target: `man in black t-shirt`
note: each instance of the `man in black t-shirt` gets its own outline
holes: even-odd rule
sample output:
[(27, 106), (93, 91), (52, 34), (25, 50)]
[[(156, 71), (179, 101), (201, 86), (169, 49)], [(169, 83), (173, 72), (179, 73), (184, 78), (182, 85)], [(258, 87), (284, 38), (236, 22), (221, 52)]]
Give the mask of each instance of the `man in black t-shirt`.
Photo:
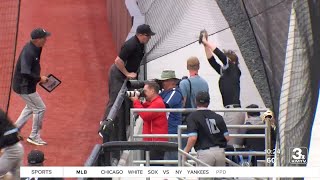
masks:
[[(225, 108), (241, 108), (240, 97), (240, 81), (241, 71), (239, 67), (239, 59), (235, 52), (231, 50), (226, 51), (222, 52), (214, 43), (208, 41), (208, 36), (206, 31), (201, 31), (202, 35), (201, 43), (204, 45), (205, 50), (208, 61), (215, 71), (220, 75), (219, 84), (219, 88), (222, 96), (223, 104)], [(227, 125), (243, 125), (245, 120), (245, 113), (241, 112), (224, 112), (224, 119)], [(243, 144), (243, 139), (239, 138), (232, 138), (227, 144), (237, 147), (241, 147)], [(241, 133), (241, 129), (229, 129), (230, 134), (237, 134)], [(213, 55), (214, 53), (222, 63), (224, 66), (219, 65)]]
[(200, 91), (196, 96), (196, 101), (198, 110), (192, 113), (188, 116), (187, 121), (188, 141), (184, 151), (188, 153), (193, 146), (197, 152), (197, 158), (202, 161), (212, 166), (225, 166), (225, 153), (224, 149), (226, 146), (229, 139), (229, 134), (225, 123), (222, 117), (214, 112), (207, 109), (209, 105), (210, 99), (209, 93), (205, 91)]
[(36, 88), (37, 84), (47, 82), (48, 78), (40, 75), (41, 68), (40, 63), (40, 58), (43, 46), (45, 45), (48, 36), (52, 34), (41, 28), (36, 28), (31, 33), (31, 40), (24, 47), (18, 59), (15, 69), (13, 80), (13, 91), (17, 93), (24, 101), (26, 105), (16, 122), (16, 126), (20, 129), (26, 124), (30, 116), (33, 115), (33, 123), (31, 132), (27, 140), (30, 143), (36, 145), (46, 145), (47, 143), (40, 136), (40, 131), (42, 128), (42, 122), (46, 108), (45, 104), (39, 94), (37, 93)]
[[(144, 50), (145, 44), (147, 44), (152, 36), (156, 34), (151, 30), (150, 26), (146, 24), (142, 24), (137, 27), (135, 36), (132, 37), (123, 44), (119, 53), (115, 60), (115, 63), (110, 67), (109, 72), (108, 80), (109, 88), (108, 95), (109, 93), (109, 99), (106, 110), (104, 120), (107, 117), (115, 101), (123, 83), (124, 83), (125, 79), (137, 79), (137, 73), (144, 55)], [(110, 139), (104, 139), (104, 141), (126, 141), (126, 127), (129, 123), (129, 119), (127, 122), (125, 119), (125, 106), (130, 106), (131, 101), (128, 99), (126, 97), (124, 102), (119, 109), (116, 117), (113, 121), (114, 123), (113, 129), (110, 135)], [(117, 157), (118, 159), (121, 157)]]

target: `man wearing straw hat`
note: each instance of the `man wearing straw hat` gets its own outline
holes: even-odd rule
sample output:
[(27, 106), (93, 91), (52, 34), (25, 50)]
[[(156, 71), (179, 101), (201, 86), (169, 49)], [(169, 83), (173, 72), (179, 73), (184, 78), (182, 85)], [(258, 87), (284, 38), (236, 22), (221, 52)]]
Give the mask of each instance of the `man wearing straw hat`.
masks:
[[(166, 106), (166, 108), (182, 108), (183, 106), (183, 97), (180, 89), (177, 85), (178, 79), (176, 78), (175, 71), (171, 70), (164, 70), (162, 72), (160, 80), (163, 88), (163, 90), (160, 94)], [(168, 134), (177, 134), (177, 129), (180, 124), (181, 126), (182, 114), (178, 112), (170, 112), (167, 114), (168, 122)], [(166, 152), (165, 155), (165, 159), (168, 160), (176, 160), (178, 156), (177, 157), (177, 152)], [(169, 140), (172, 142), (177, 142), (177, 138), (173, 138)]]

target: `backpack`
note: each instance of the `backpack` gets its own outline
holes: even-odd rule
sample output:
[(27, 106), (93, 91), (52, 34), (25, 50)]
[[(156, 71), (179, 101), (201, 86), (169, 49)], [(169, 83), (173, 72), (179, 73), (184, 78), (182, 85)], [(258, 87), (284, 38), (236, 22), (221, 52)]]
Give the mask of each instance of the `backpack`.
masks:
[[(181, 89), (180, 86), (180, 82), (185, 79), (187, 79), (189, 83), (189, 93), (191, 97), (192, 91), (192, 87), (190, 79), (186, 76), (183, 76), (179, 82), (178, 83), (179, 88)], [(182, 115), (182, 124), (186, 125), (184, 124), (186, 124), (186, 120), (188, 116), (190, 113), (191, 112), (183, 112)], [(187, 104), (191, 105), (190, 98), (189, 96), (186, 101), (186, 106)]]

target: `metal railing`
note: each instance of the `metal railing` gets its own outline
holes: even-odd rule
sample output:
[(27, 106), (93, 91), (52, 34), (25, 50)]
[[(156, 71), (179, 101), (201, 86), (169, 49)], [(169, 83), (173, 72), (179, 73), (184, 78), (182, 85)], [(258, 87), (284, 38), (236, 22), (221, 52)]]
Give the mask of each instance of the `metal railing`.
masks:
[[(198, 109), (188, 109), (184, 108), (178, 109), (173, 109), (167, 108), (169, 109), (153, 108), (148, 109), (142, 108), (130, 108), (130, 132), (129, 140), (133, 141), (137, 138), (144, 138), (148, 137), (159, 138), (178, 138), (178, 164), (180, 166), (186, 165), (188, 166), (192, 165), (188, 162), (182, 162), (183, 160), (182, 155), (186, 156), (196, 162), (203, 165), (208, 166), (208, 165), (195, 158), (191, 154), (185, 153), (182, 149), (182, 138), (186, 138), (189, 137), (185, 134), (182, 134), (182, 130), (186, 129), (188, 127), (185, 125), (180, 125), (178, 128), (178, 134), (134, 134), (135, 118), (135, 113), (142, 112), (193, 112)], [(265, 134), (230, 134), (230, 137), (239, 138), (265, 138), (265, 151), (242, 151), (226, 152), (225, 155), (246, 155), (265, 156), (265, 165), (270, 167), (271, 163), (270, 161), (266, 161), (271, 155), (270, 153), (266, 153), (271, 151), (271, 128), (270, 119), (265, 121), (267, 123), (264, 125), (227, 125), (227, 128), (256, 129), (265, 129)], [(218, 112), (263, 112), (269, 110), (264, 108), (247, 108), (243, 109), (239, 108), (233, 109), (216, 109), (211, 111)], [(151, 160), (150, 163), (153, 164), (157, 163), (168, 164), (175, 164), (177, 161), (173, 160), (172, 161), (162, 160)], [(230, 160), (226, 158), (226, 162), (232, 165), (236, 166), (239, 165)], [(145, 161), (135, 161), (131, 158), (133, 164), (137, 164), (146, 163)]]

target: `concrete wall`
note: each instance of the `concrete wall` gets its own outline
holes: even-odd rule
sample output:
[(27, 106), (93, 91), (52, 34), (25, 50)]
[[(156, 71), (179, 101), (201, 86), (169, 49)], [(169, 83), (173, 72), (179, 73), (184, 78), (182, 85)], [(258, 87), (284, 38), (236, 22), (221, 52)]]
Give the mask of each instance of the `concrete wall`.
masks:
[(114, 42), (115, 43), (117, 52), (120, 50), (121, 46), (126, 39), (129, 32), (132, 26), (132, 19), (126, 7), (125, 0), (106, 0), (107, 4), (107, 15), (109, 26), (111, 29), (112, 34)]

